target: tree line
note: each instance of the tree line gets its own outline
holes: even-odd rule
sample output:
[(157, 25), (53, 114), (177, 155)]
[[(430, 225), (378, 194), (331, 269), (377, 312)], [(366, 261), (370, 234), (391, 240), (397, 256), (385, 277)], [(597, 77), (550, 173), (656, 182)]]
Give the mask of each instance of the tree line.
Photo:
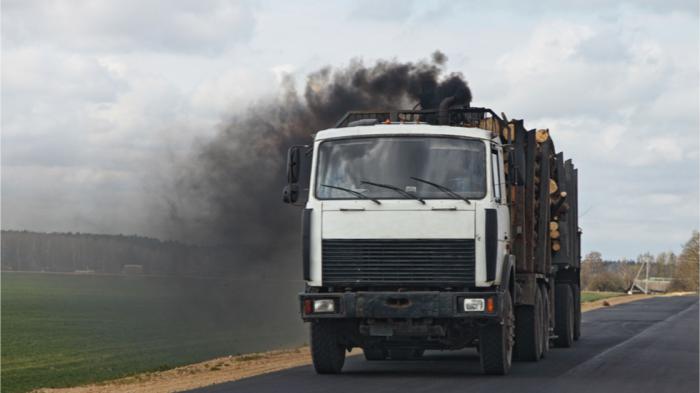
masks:
[[(598, 291), (610, 291), (619, 292), (629, 290), (637, 274), (644, 263), (649, 263), (649, 277), (662, 277), (671, 279), (671, 291), (698, 291), (699, 286), (700, 268), (699, 252), (700, 244), (698, 231), (694, 231), (691, 237), (685, 244), (679, 256), (672, 252), (665, 252), (654, 255), (647, 253), (639, 255), (636, 260), (619, 260), (613, 261), (605, 260), (600, 252), (595, 251), (588, 253), (582, 261), (581, 268), (581, 285), (583, 290)], [(644, 274), (639, 278), (644, 278)]]
[[(255, 257), (236, 250), (220, 247), (205, 247), (138, 236), (85, 234), (81, 233), (45, 233), (22, 231), (2, 230), (2, 241), (0, 267), (5, 271), (76, 272), (87, 272), (121, 274), (130, 266), (138, 266), (138, 273), (156, 275), (220, 277), (222, 276), (255, 277), (265, 274), (266, 266), (261, 263), (250, 263)], [(698, 254), (700, 243), (696, 230), (678, 255), (672, 252), (666, 252), (655, 255), (648, 253), (642, 254), (635, 260), (606, 261), (601, 253), (594, 251), (587, 254), (581, 265), (581, 289), (596, 291), (628, 291), (643, 262), (649, 262), (649, 277), (665, 277), (673, 279), (671, 290), (698, 291), (699, 263)], [(280, 277), (298, 277), (294, 269), (278, 265), (267, 266), (267, 270)], [(296, 265), (291, 257), (288, 264)]]
[(200, 276), (220, 276), (234, 273), (238, 275), (254, 270), (243, 255), (239, 255), (233, 250), (220, 247), (204, 247), (138, 236), (87, 234), (83, 233), (44, 233), (25, 231), (2, 230), (1, 268), (5, 271), (76, 272), (87, 272), (120, 274), (125, 272), (125, 268), (136, 266), (139, 273), (155, 275)]

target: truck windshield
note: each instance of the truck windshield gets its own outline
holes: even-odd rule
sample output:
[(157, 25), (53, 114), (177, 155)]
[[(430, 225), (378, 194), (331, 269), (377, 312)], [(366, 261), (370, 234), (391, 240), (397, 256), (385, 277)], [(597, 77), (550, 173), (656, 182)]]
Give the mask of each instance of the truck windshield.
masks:
[(323, 187), (322, 184), (350, 189), (371, 198), (392, 199), (407, 199), (391, 189), (369, 185), (366, 181), (391, 185), (424, 199), (449, 199), (444, 192), (428, 184), (411, 179), (412, 177), (426, 180), (447, 187), (461, 197), (471, 199), (480, 199), (486, 195), (486, 147), (481, 141), (461, 138), (420, 136), (412, 137), (393, 137), (371, 137), (331, 140), (322, 142), (319, 147), (316, 186), (316, 198), (321, 199), (348, 199), (353, 197), (347, 193), (330, 187)]

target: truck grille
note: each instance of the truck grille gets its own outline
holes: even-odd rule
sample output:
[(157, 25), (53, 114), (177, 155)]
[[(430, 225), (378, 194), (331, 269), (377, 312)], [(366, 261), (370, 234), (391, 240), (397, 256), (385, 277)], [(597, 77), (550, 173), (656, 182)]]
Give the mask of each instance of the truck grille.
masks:
[(414, 285), (418, 284), (439, 285), (445, 284), (466, 286), (474, 284), (475, 248), (474, 239), (325, 239), (322, 242), (322, 277), (324, 285)]

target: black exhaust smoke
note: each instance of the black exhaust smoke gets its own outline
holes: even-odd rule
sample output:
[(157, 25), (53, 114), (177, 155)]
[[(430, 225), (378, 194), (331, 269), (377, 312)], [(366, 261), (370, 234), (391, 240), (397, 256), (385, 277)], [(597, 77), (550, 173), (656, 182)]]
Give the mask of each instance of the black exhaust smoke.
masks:
[(417, 103), (424, 109), (437, 108), (446, 97), (454, 97), (452, 104), (468, 105), (472, 97), (466, 82), (461, 74), (455, 72), (443, 77), (446, 55), (435, 51), (431, 59), (417, 62), (380, 61), (369, 67), (357, 59), (344, 68), (324, 68), (309, 75), (302, 95), (296, 91), (291, 80), (284, 82), (281, 97), (253, 105), (245, 114), (236, 117), (223, 127), (215, 138), (200, 145), (196, 156), (178, 169), (175, 197), (168, 198), (170, 214), (166, 230), (169, 237), (193, 243), (223, 246), (237, 259), (263, 263), (269, 267), (284, 256), (295, 267), (299, 245), (299, 210), (283, 204), (281, 200), (281, 190), (285, 182), (285, 166), (286, 150), (290, 145), (310, 143), (312, 132), (331, 127), (348, 110), (401, 109), (414, 107)]

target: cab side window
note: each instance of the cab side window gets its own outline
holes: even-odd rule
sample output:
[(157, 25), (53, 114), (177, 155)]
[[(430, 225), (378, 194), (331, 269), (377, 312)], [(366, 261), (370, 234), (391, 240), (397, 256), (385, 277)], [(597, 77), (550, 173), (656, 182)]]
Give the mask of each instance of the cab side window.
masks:
[(492, 149), (491, 154), (492, 183), (492, 188), (495, 202), (502, 202), (501, 189), (501, 182), (502, 184), (500, 173), (501, 173), (500, 166), (500, 162), (497, 149)]

